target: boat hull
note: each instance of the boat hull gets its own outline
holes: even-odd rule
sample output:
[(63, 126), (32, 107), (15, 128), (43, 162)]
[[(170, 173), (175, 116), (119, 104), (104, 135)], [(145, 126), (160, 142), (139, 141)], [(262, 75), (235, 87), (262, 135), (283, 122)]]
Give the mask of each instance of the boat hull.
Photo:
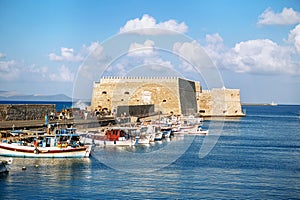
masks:
[(88, 138), (84, 138), (82, 139), (83, 143), (88, 144), (93, 144), (97, 146), (130, 146), (135, 144), (135, 141), (130, 139), (126, 140), (117, 140), (113, 141), (107, 140), (100, 140)]
[(91, 146), (77, 147), (76, 148), (70, 147), (65, 148), (53, 147), (40, 147), (24, 146), (13, 144), (2, 143), (1, 145), (0, 143), (0, 156), (13, 157), (37, 158), (80, 158), (89, 157), (91, 152)]
[(201, 130), (201, 128), (193, 127), (194, 128), (190, 128), (182, 129), (176, 132), (176, 134), (180, 134), (195, 135), (207, 135), (209, 132), (209, 130)]

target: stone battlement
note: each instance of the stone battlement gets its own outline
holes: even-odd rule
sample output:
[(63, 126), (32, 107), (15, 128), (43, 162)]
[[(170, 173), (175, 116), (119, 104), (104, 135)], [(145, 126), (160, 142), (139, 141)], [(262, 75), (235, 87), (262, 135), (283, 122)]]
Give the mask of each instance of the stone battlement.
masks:
[(101, 80), (106, 79), (122, 79), (120, 80), (129, 79), (144, 79), (142, 80), (151, 79), (164, 79), (162, 80), (171, 79), (178, 79), (178, 77), (156, 77), (140, 76), (136, 77), (126, 76), (104, 76), (106, 77), (102, 77)]
[(102, 79), (98, 82), (94, 82), (94, 85), (100, 84), (109, 83), (113, 84), (119, 82), (134, 82), (139, 83), (146, 82), (144, 83), (151, 82), (177, 82), (178, 78), (179, 77), (132, 77), (128, 76), (128, 77), (111, 76), (108, 76), (101, 78)]

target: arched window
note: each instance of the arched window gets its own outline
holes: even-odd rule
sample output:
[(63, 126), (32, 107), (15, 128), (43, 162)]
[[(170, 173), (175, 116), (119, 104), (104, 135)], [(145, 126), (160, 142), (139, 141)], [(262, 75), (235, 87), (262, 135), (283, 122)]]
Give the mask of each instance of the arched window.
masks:
[(102, 91), (102, 94), (107, 94), (107, 92), (106, 91)]
[(129, 92), (127, 91), (123, 93), (129, 95)]
[(165, 98), (162, 102), (166, 102)]

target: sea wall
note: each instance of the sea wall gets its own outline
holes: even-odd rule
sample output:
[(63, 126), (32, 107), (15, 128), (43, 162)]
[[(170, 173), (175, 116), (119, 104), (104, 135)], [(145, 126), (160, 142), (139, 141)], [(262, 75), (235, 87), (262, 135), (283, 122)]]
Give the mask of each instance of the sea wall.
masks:
[(48, 116), (51, 112), (55, 113), (56, 111), (56, 105), (54, 104), (0, 104), (0, 119), (1, 121), (20, 120), (38, 120), (45, 119), (45, 115), (48, 114)]

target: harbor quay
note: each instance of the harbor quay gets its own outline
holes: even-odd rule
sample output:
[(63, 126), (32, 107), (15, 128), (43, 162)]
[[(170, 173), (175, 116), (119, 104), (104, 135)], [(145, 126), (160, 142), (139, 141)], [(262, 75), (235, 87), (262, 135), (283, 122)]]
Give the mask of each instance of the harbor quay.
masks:
[(46, 130), (49, 128), (60, 128), (73, 127), (86, 128), (93, 127), (101, 125), (106, 125), (114, 123), (114, 117), (107, 115), (100, 115), (96, 116), (95, 113), (71, 108), (56, 112), (56, 108), (55, 104), (0, 104), (0, 131), (18, 130), (27, 130), (31, 129), (40, 130)]
[[(49, 121), (49, 124), (54, 128), (69, 127), (73, 127), (75, 126), (79, 128), (91, 128), (101, 126), (108, 126), (106, 125), (115, 123), (115, 121), (113, 117), (105, 117), (105, 118), (97, 120), (98, 119), (83, 120), (85, 119), (76, 120), (72, 119), (58, 120)], [(0, 131), (5, 131), (21, 129), (24, 130), (34, 129), (39, 130), (45, 130), (49, 127), (45, 124), (45, 120), (13, 120), (11, 121), (0, 121)]]

